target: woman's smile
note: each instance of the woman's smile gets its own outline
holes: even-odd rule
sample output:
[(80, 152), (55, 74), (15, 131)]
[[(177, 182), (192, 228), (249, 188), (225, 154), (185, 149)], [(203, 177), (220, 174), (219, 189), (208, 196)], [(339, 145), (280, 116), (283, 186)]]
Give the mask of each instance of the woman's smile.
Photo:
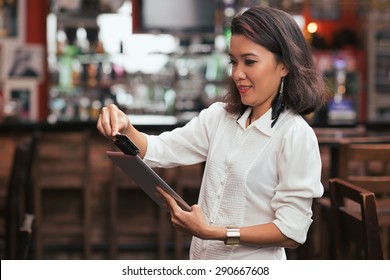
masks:
[(237, 85), (238, 91), (239, 89), (240, 94), (244, 94), (248, 92), (252, 87), (250, 86), (243, 86)]

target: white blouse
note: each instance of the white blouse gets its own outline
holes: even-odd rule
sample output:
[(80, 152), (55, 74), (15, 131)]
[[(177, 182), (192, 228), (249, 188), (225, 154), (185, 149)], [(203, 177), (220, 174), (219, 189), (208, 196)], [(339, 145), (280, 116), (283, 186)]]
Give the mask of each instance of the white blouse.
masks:
[[(189, 165), (206, 161), (204, 176), (200, 187), (199, 202), (209, 224), (217, 226), (235, 226), (242, 227), (272, 222), (277, 226), (284, 235), (300, 243), (304, 243), (312, 220), (312, 200), (323, 195), (323, 187), (321, 183), (321, 160), (317, 138), (313, 130), (301, 116), (288, 110), (282, 113), (273, 128), (271, 128), (271, 109), (265, 114), (246, 128), (245, 124), (250, 112), (250, 107), (239, 119), (225, 111), (224, 104), (218, 102), (203, 111), (183, 127), (159, 135), (147, 136), (148, 145), (144, 161), (152, 167), (174, 167), (180, 165)], [(225, 245), (223, 241), (213, 240), (202, 240), (193, 236), (190, 252), (190, 259), (286, 259), (284, 248), (276, 247), (265, 247), (249, 244), (243, 244), (234, 247)]]

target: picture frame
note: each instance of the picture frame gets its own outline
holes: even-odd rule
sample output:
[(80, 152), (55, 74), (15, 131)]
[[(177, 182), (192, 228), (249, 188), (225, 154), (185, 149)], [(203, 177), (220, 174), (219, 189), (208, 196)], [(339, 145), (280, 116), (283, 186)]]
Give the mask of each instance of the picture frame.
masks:
[(0, 4), (0, 42), (23, 42), (25, 36), (25, 32), (26, 6), (26, 0), (14, 0), (12, 1), (3, 1)]
[(38, 105), (37, 82), (32, 79), (28, 80), (24, 79), (11, 79), (3, 82), (3, 119), (6, 120), (7, 119), (19, 121), (38, 121)]
[(40, 82), (44, 80), (44, 64), (45, 60), (44, 55), (44, 49), (43, 45), (39, 44), (22, 44), (8, 43), (3, 45), (4, 47), (3, 53), (4, 57), (2, 79), (34, 79)]

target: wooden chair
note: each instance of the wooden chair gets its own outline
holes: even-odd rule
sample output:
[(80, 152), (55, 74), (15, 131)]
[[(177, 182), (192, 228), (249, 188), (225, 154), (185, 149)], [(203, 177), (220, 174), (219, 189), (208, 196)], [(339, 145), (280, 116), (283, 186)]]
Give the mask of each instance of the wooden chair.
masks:
[[(386, 215), (379, 214), (387, 209), (386, 202), (378, 201), (378, 195), (375, 190), (370, 188), (373, 184), (377, 184), (381, 181), (383, 186), (387, 185), (390, 178), (374, 176), (369, 180), (356, 181), (357, 178), (349, 177), (354, 173), (351, 173), (355, 166), (359, 166), (354, 158), (355, 153), (349, 153), (348, 150), (349, 145), (373, 145), (369, 147), (385, 144), (390, 144), (390, 135), (382, 135), (380, 136), (368, 136), (350, 137), (337, 139), (327, 140), (330, 143), (332, 143), (331, 164), (331, 169), (337, 170), (329, 174), (333, 177), (338, 177), (369, 189), (377, 195), (377, 202), (380, 224), (389, 223), (388, 221), (384, 221)], [(323, 182), (325, 187), (325, 193), (323, 197), (314, 201), (313, 209), (316, 220), (317, 218), (315, 231), (317, 236), (321, 238), (317, 238), (320, 249), (319, 258), (322, 259), (334, 258), (330, 249), (332, 245), (331, 235), (329, 234), (330, 214), (330, 198), (329, 196), (327, 182)], [(376, 153), (372, 153), (368, 151), (368, 160), (372, 160)], [(383, 240), (383, 246), (387, 246), (388, 241)], [(388, 254), (386, 249), (384, 253), (386, 259)], [(360, 166), (360, 172), (364, 171), (361, 164)], [(384, 235), (384, 239), (388, 238), (386, 233)], [(358, 152), (362, 155), (365, 152)], [(385, 204), (383, 208), (381, 204)], [(383, 232), (387, 230), (384, 228)], [(384, 154), (386, 157), (386, 152)]]
[(135, 182), (116, 166), (112, 165), (112, 174), (109, 186), (109, 227), (108, 231), (109, 241), (109, 253), (110, 259), (121, 259), (125, 258), (132, 259), (165, 259), (166, 240), (165, 236), (166, 228), (162, 222), (162, 211), (135, 183)]
[(16, 145), (13, 160), (12, 166), (7, 189), (5, 226), (6, 230), (5, 246), (6, 248), (6, 259), (26, 259), (30, 258), (30, 242), (34, 217), (32, 202), (32, 167), (35, 151), (35, 135), (32, 136), (21, 142)]
[[(160, 208), (152, 199), (138, 187), (134, 181), (130, 178), (119, 168), (111, 163), (111, 175), (108, 194), (109, 216), (108, 228), (109, 246), (109, 255), (110, 259), (168, 259), (169, 257), (167, 252), (169, 231), (168, 224), (169, 220), (168, 215), (165, 210)], [(154, 171), (170, 184), (170, 179), (165, 178), (167, 173), (165, 169), (155, 168)], [(110, 149), (119, 151), (116, 146), (110, 145)]]
[(90, 136), (88, 131), (74, 131), (70, 132), (41, 132), (37, 142), (37, 153), (34, 173), (35, 177), (34, 202), (36, 219), (35, 240), (35, 251), (37, 259), (58, 258), (69, 258), (69, 254), (62, 257), (58, 255), (49, 257), (46, 253), (54, 252), (61, 254), (61, 251), (74, 252), (78, 254), (82, 251), (82, 255), (75, 255), (70, 258), (79, 258), (90, 259), (91, 253), (91, 209), (90, 176), (89, 147)]
[(340, 145), (339, 166), (339, 177), (354, 184), (361, 186), (375, 194), (377, 201), (377, 207), (379, 224), (381, 231), (383, 250), (385, 259), (388, 259), (390, 252), (389, 244), (390, 214), (390, 144), (375, 144), (371, 143), (367, 144), (356, 144), (347, 142)]
[[(374, 193), (339, 178), (334, 178), (329, 180), (329, 184), (331, 201), (332, 226), (332, 230), (334, 241), (334, 247), (336, 259), (365, 259), (378, 260), (383, 259), (382, 245), (379, 231), (378, 218), (376, 208), (375, 194)], [(357, 252), (355, 255), (351, 252)]]

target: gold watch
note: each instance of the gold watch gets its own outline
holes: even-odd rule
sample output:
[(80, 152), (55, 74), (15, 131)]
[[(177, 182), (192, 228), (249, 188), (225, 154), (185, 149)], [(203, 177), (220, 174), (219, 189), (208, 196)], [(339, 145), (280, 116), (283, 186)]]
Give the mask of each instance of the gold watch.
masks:
[(227, 237), (225, 241), (225, 245), (239, 245), (240, 243), (240, 229), (238, 228), (231, 227), (227, 227)]

